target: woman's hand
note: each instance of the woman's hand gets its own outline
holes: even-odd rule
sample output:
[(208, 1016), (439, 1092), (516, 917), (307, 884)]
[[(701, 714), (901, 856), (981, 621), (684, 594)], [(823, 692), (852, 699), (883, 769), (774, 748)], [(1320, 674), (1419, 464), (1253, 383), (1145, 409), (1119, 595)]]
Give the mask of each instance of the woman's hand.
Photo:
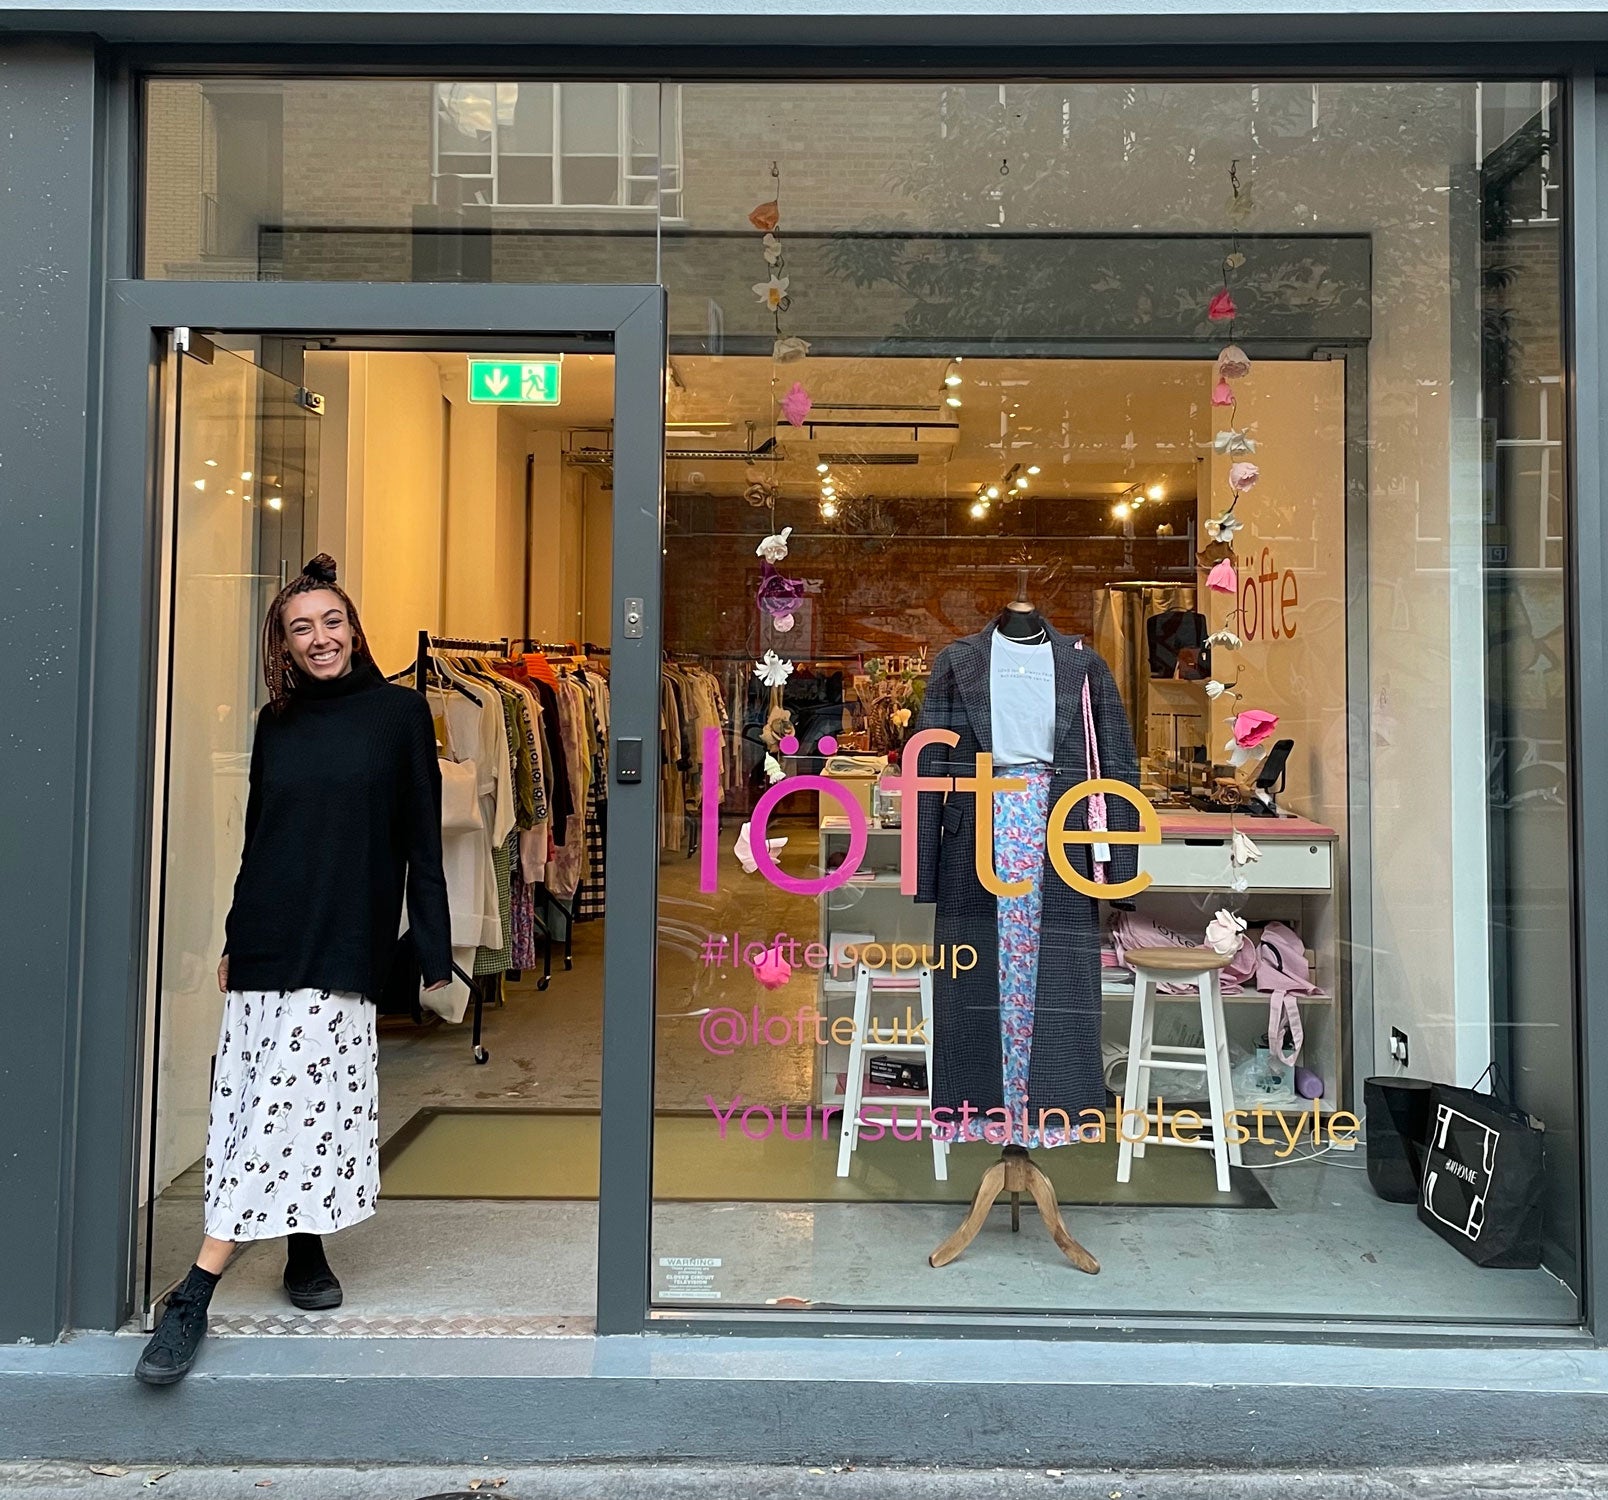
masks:
[(426, 987), (424, 993), (430, 993), (444, 989), (451, 983), (450, 979), (446, 979)]
[(217, 976), (220, 992), (228, 994), (229, 958), (226, 953), (221, 957), (217, 972)]

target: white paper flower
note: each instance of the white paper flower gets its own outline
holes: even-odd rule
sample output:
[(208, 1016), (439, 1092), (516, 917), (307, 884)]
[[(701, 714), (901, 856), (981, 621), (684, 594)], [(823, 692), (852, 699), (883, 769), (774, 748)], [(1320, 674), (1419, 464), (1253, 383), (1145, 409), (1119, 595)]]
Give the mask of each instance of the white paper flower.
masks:
[(1249, 878), (1240, 870), (1236, 868), (1229, 882), (1231, 890), (1237, 893), (1246, 891), (1249, 887)]
[(787, 296), (790, 279), (786, 276), (773, 276), (768, 281), (754, 284), (752, 288), (760, 302), (773, 312), (780, 310)]
[(793, 528), (789, 527), (783, 528), (780, 532), (765, 537), (756, 548), (756, 555), (773, 564), (779, 563), (788, 556), (788, 539)]
[(1231, 735), (1225, 746), (1228, 763), (1236, 768), (1248, 764), (1253, 760), (1259, 758), (1259, 751), (1245, 748), (1238, 744), (1237, 740)]
[[(734, 852), (745, 872), (749, 874), (757, 873), (758, 866), (753, 857), (751, 839), (751, 823), (745, 822), (742, 826), (733, 846)], [(767, 848), (773, 859), (788, 842), (786, 837), (770, 838), (766, 840)]]
[(1231, 955), (1238, 951), (1241, 937), (1247, 928), (1243, 919), (1226, 909), (1220, 909), (1205, 928), (1205, 942), (1219, 955)]
[(1214, 447), (1216, 452), (1228, 455), (1253, 454), (1256, 450), (1256, 443), (1242, 431), (1235, 429), (1226, 429), (1217, 432), (1214, 439)]
[(1212, 542), (1232, 545), (1234, 534), (1243, 527), (1243, 523), (1230, 513), (1207, 521), (1204, 526), (1205, 533)]
[(762, 658), (755, 664), (754, 673), (766, 687), (783, 687), (795, 668), (791, 661), (779, 658), (773, 650), (767, 650)]
[(1211, 634), (1204, 643), (1207, 647), (1219, 646), (1231, 650), (1238, 650), (1243, 648), (1243, 641), (1238, 635), (1231, 631), (1225, 629)]
[(767, 264), (774, 266), (781, 260), (783, 251), (780, 241), (774, 233), (767, 233), (764, 237), (762, 242), (764, 257)]
[(1243, 832), (1237, 830), (1232, 834), (1231, 847), (1231, 861), (1236, 866), (1243, 866), (1261, 859), (1261, 852), (1253, 840)]
[(809, 354), (811, 347), (810, 342), (795, 336), (777, 338), (773, 345), (773, 359), (778, 363), (784, 363), (802, 359)]
[(1226, 684), (1213, 679), (1207, 681), (1205, 685), (1205, 691), (1209, 699), (1217, 699), (1227, 691)]

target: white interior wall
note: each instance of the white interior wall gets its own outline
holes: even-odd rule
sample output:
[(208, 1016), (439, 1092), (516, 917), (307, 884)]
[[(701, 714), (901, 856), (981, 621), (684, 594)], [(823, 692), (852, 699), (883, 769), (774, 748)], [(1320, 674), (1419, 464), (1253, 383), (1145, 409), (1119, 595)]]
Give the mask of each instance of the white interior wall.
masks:
[(601, 480), (595, 473), (585, 472), (583, 498), (584, 544), (584, 596), (582, 604), (581, 638), (596, 645), (609, 646), (612, 616), (612, 513), (613, 491), (604, 488)]
[(442, 390), (439, 367), (427, 354), (386, 352), (351, 354), (353, 397), (349, 494), (361, 496), (361, 506), (349, 514), (348, 553), (360, 553), (360, 568), (347, 574), (373, 652), (383, 671), (397, 671), (415, 657), (418, 629), (441, 630), (443, 611)]
[(517, 601), (511, 606), (498, 587), (497, 558), (510, 539), (503, 533), (499, 497), (498, 407), (469, 403), (467, 396), (467, 362), (459, 356), (440, 361), (441, 385), (450, 405), (449, 481), (446, 528), (442, 632), (458, 637), (493, 639), (512, 633)]

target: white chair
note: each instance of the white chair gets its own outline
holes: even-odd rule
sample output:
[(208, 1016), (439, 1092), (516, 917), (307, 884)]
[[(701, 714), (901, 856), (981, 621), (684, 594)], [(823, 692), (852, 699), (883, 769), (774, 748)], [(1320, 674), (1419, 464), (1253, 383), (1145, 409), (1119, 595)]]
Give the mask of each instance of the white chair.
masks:
[[(1117, 1182), (1129, 1183), (1134, 1158), (1143, 1159), (1148, 1144), (1186, 1146), (1213, 1152), (1218, 1191), (1230, 1190), (1229, 1167), (1243, 1165), (1240, 1145), (1229, 1139), (1229, 1116), (1234, 1106), (1220, 973), (1233, 959), (1205, 947), (1164, 947), (1127, 950), (1124, 958), (1134, 971), (1134, 993), (1125, 1084), (1121, 1105), (1130, 1120), (1135, 1109), (1144, 1112), (1144, 1136), (1135, 1140), (1124, 1127), (1125, 1115), (1119, 1112), (1117, 1123), (1119, 1142)], [(1209, 1104), (1210, 1138), (1179, 1139), (1159, 1112), (1152, 1123), (1150, 1076), (1155, 1067), (1204, 1074)], [(1159, 986), (1166, 983), (1187, 984), (1197, 992), (1204, 1043), (1199, 1047), (1158, 1045), (1153, 1042), (1155, 1006), (1161, 1001), (1192, 999), (1189, 994), (1160, 994)]]
[[(915, 1108), (918, 1120), (931, 1134), (935, 1180), (947, 1181), (947, 1142), (941, 1138), (931, 1122), (933, 1063), (932, 1032), (933, 1002), (933, 975), (927, 967), (896, 973), (890, 968), (872, 968), (862, 964), (856, 966), (854, 1010), (836, 1176), (847, 1177), (862, 1122), (891, 1126), (901, 1109)], [(876, 1103), (891, 1106), (888, 1115), (866, 1115), (865, 1087), (868, 1058), (870, 1054), (921, 1058), (926, 1063), (928, 1090), (878, 1097)], [(869, 1036), (873, 995), (919, 997), (925, 1041), (876, 1041)], [(898, 1018), (882, 1018), (882, 1027), (892, 1029)]]

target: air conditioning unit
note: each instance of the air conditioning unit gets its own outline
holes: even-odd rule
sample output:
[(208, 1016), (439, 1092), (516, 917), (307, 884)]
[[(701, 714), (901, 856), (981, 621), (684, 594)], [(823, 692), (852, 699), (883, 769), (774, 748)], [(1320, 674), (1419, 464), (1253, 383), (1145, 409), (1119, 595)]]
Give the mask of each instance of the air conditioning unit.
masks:
[(941, 407), (841, 406), (820, 405), (813, 407), (802, 426), (782, 425), (776, 437), (785, 459), (844, 466), (879, 465), (908, 465), (926, 462), (942, 462), (952, 455), (959, 441), (959, 423)]

